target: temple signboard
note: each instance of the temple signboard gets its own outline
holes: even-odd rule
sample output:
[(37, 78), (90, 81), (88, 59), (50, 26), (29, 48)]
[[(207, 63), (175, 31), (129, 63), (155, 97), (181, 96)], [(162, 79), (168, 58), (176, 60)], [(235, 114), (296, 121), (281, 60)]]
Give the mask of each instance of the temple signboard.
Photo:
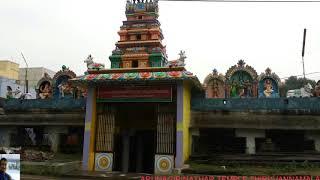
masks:
[(144, 86), (126, 87), (122, 86), (124, 87), (99, 87), (97, 93), (97, 101), (100, 102), (171, 102), (172, 100), (172, 87), (168, 86)]

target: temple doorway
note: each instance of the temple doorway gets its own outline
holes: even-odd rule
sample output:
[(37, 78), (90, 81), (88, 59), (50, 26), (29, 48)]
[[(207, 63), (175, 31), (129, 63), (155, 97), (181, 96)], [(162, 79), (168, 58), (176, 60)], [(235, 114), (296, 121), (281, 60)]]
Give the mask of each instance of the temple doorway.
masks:
[(120, 103), (115, 105), (116, 109), (115, 115), (114, 154), (114, 171), (119, 171), (125, 173), (131, 172), (140, 173), (154, 173), (154, 162), (156, 143), (157, 114), (157, 104), (149, 103)]

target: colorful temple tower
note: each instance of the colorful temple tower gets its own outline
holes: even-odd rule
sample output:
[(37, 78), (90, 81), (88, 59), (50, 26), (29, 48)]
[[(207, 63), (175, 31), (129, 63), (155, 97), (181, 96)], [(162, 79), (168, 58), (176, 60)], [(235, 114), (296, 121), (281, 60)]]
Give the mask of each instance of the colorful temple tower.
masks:
[(160, 174), (171, 174), (175, 168), (182, 168), (185, 162), (189, 157), (191, 150), (189, 128), (191, 114), (191, 90), (201, 90), (201, 85), (198, 78), (184, 68), (186, 58), (185, 53), (181, 51), (177, 60), (168, 61), (165, 48), (162, 43), (163, 36), (158, 19), (158, 1), (133, 0), (126, 3), (126, 21), (124, 21), (119, 32), (120, 40), (116, 43), (116, 47), (109, 58), (111, 62), (111, 69), (105, 69), (103, 64), (94, 63), (91, 54), (86, 61), (88, 69), (84, 76), (78, 77), (71, 80), (74, 84), (87, 85), (87, 98), (83, 153), (83, 169), (91, 171), (120, 171), (124, 173), (131, 172), (144, 172)]
[(160, 23), (158, 20), (158, 1), (142, 1), (127, 1), (126, 10), (126, 16), (127, 20), (123, 22), (123, 24), (119, 32), (120, 40), (116, 44), (116, 49), (112, 53), (110, 57), (111, 64), (111, 68), (134, 68), (157, 67), (161, 67), (165, 65), (167, 61), (167, 57), (165, 47), (162, 43), (163, 37), (162, 31), (160, 27)]

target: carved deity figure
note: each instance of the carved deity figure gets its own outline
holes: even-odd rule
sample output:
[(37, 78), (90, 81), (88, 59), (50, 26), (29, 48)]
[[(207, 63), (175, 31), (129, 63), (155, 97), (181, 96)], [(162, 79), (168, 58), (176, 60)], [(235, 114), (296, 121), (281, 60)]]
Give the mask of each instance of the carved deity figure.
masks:
[(241, 98), (246, 97), (245, 89), (242, 85), (239, 89), (239, 97)]
[(213, 80), (212, 91), (212, 97), (219, 97), (219, 85), (216, 79)]
[(69, 94), (71, 93), (72, 95), (72, 89), (70, 85), (68, 83), (64, 82), (58, 85), (60, 96), (60, 97), (64, 98), (62, 97), (65, 97), (65, 94)]
[(39, 89), (40, 91), (39, 95), (41, 99), (46, 99), (50, 98), (52, 94), (51, 89), (51, 85), (47, 82), (48, 83), (43, 83), (45, 84), (41, 85)]
[(230, 95), (232, 97), (236, 97), (237, 95), (237, 85), (234, 81), (231, 86), (231, 90)]
[(253, 95), (252, 90), (252, 86), (250, 82), (248, 81), (250, 80), (245, 80), (243, 83), (244, 89), (244, 93), (246, 97), (252, 97), (252, 93)]
[(272, 82), (268, 79), (267, 79), (264, 84), (264, 88), (265, 90), (263, 92), (265, 97), (271, 97), (272, 95), (274, 90), (273, 89)]

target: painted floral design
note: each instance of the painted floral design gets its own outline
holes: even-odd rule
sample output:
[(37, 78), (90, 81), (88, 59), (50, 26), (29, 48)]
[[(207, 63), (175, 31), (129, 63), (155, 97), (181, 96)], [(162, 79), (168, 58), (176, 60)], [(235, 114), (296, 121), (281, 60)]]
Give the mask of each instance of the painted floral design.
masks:
[(172, 78), (176, 79), (177, 78), (193, 78), (195, 77), (192, 72), (186, 71), (172, 71), (168, 72), (144, 72), (136, 73), (138, 72), (130, 73), (119, 73), (99, 74), (88, 74), (81, 77), (75, 79), (86, 81), (95, 80), (124, 80), (137, 79), (152, 80), (157, 79)]
[(128, 79), (133, 79), (137, 77), (138, 75), (138, 73), (125, 73), (125, 78)]
[(166, 73), (164, 72), (155, 72), (153, 73), (155, 78), (165, 78), (166, 77)]
[(152, 77), (152, 73), (150, 72), (143, 72), (139, 73), (139, 76), (143, 79), (150, 79)]
[(169, 74), (168, 75), (171, 77), (181, 77), (182, 75), (181, 71), (171, 71), (167, 73)]
[(91, 74), (86, 76), (86, 80), (90, 80), (94, 79), (97, 75), (95, 74)]
[(116, 73), (111, 75), (113, 76), (110, 78), (114, 79), (118, 79), (124, 74), (120, 73)]
[(109, 74), (101, 74), (96, 78), (99, 79), (110, 79), (111, 75)]

